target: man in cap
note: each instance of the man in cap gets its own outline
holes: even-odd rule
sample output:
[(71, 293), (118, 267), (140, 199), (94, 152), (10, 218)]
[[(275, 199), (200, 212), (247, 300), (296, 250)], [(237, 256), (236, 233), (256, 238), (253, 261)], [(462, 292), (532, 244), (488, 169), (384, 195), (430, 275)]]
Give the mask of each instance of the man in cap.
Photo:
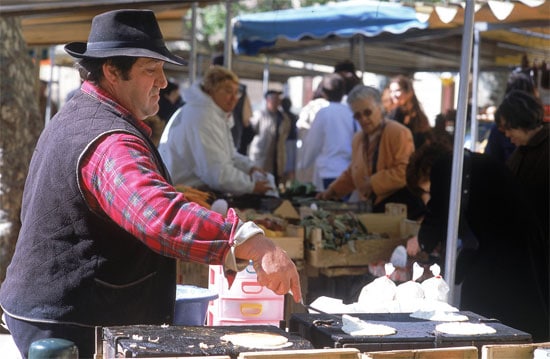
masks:
[(225, 217), (189, 201), (170, 184), (169, 176), (155, 147), (150, 140), (150, 130), (141, 120), (158, 112), (159, 91), (168, 85), (162, 68), (165, 62), (181, 65), (184, 60), (172, 54), (166, 47), (153, 12), (148, 10), (115, 10), (94, 17), (87, 43), (69, 43), (64, 49), (79, 60), (80, 72), (84, 81), (79, 91), (50, 122), (41, 135), (32, 158), (23, 196), (21, 219), (22, 226), (13, 258), (0, 291), (0, 299), (6, 322), (21, 353), (25, 358), (32, 342), (45, 338), (64, 338), (77, 344), (81, 358), (93, 357), (96, 326), (172, 323), (175, 300), (175, 259), (223, 265), (231, 283), (241, 261), (253, 260), (259, 283), (279, 294), (293, 292), (296, 301), (302, 299), (297, 269), (285, 252), (264, 236), (263, 231), (252, 222), (242, 222), (231, 208)]

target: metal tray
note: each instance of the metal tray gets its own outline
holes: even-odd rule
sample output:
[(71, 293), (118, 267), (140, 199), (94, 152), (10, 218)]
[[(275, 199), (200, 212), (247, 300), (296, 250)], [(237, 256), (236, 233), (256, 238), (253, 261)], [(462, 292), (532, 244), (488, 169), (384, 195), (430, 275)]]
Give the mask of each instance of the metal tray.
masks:
[(287, 337), (292, 344), (280, 350), (313, 349), (311, 343), (297, 335), (288, 333), (275, 326), (263, 325), (233, 326), (168, 326), (134, 325), (131, 326), (103, 327), (103, 353), (105, 357), (156, 357), (199, 356), (227, 355), (233, 358), (237, 358), (240, 352), (251, 352), (261, 350), (238, 346), (220, 340), (221, 336), (231, 333), (258, 332), (279, 334)]
[(491, 320), (471, 312), (464, 311), (459, 313), (466, 315), (472, 323), (484, 323), (492, 327), (496, 330), (495, 334), (471, 336), (449, 335), (435, 332), (435, 328), (440, 322), (411, 318), (409, 313), (351, 313), (349, 314), (376, 324), (383, 324), (396, 328), (397, 334), (386, 336), (351, 336), (341, 330), (342, 325), (341, 316), (304, 313), (296, 313), (291, 316), (289, 323), (289, 331), (295, 332), (312, 343), (315, 348), (330, 347), (334, 348), (351, 347), (366, 351), (415, 349), (462, 346), (474, 345), (480, 347), (486, 344), (505, 344), (531, 343), (532, 339), (530, 334), (511, 328), (497, 321)]

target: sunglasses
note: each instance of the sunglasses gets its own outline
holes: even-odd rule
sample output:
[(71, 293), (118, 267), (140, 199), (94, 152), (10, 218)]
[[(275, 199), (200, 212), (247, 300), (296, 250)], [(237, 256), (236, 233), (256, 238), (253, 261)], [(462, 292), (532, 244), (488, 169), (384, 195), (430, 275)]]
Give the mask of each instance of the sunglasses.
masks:
[(367, 118), (371, 116), (373, 112), (372, 110), (367, 108), (361, 111), (356, 112), (353, 114), (353, 118), (358, 121), (362, 118), (364, 117)]

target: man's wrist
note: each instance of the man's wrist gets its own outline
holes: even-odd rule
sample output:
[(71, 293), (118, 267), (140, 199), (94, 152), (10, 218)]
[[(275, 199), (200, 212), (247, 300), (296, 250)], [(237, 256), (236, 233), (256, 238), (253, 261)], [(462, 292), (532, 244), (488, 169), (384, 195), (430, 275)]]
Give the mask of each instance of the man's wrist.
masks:
[(258, 234), (264, 234), (264, 231), (257, 225), (253, 222), (249, 221), (245, 222), (239, 221), (238, 227), (235, 233), (231, 247), (224, 261), (224, 268), (227, 270), (232, 270), (236, 272), (244, 269), (248, 264), (249, 258), (237, 258), (235, 254), (235, 248), (245, 243), (249, 239), (254, 236)]

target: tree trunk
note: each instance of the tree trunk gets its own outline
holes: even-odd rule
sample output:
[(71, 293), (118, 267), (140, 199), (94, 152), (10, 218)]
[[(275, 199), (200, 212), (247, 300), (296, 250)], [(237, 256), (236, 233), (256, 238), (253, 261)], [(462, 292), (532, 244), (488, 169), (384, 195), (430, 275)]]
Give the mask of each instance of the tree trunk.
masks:
[(20, 228), (20, 214), (22, 194), (29, 163), (38, 137), (44, 126), (44, 118), (39, 114), (38, 97), (38, 64), (34, 64), (22, 35), (19, 18), (0, 17), (0, 283), (5, 279), (6, 269), (11, 260)]

